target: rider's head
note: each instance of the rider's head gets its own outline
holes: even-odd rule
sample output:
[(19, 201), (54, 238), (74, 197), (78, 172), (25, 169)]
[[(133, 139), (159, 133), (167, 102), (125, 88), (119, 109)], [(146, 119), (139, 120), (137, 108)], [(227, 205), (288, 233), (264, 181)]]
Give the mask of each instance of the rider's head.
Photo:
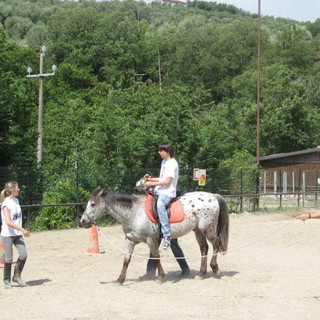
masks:
[(163, 151), (167, 152), (170, 156), (172, 159), (174, 156), (174, 151), (173, 146), (171, 142), (162, 142), (158, 144), (158, 151)]

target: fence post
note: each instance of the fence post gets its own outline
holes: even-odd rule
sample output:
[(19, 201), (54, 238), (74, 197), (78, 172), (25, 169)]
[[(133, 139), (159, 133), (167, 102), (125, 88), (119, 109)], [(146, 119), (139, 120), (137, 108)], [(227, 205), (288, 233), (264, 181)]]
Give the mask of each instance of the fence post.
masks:
[(315, 207), (317, 207), (318, 192), (318, 170), (316, 170), (316, 185), (315, 200)]
[(241, 194), (240, 199), (240, 213), (243, 212), (243, 196), (242, 198), (243, 190), (243, 170), (241, 167), (240, 174), (240, 190)]
[(255, 210), (258, 211), (259, 211), (259, 197), (260, 181), (260, 173), (258, 169), (256, 176), (256, 193), (255, 206)]
[(306, 190), (306, 185), (305, 172), (303, 172), (302, 175), (302, 187), (303, 195), (302, 199), (303, 207), (305, 206)]
[[(78, 161), (76, 160), (75, 164), (76, 182), (76, 199), (77, 203), (79, 203), (79, 176)], [(79, 227), (80, 225), (80, 212), (79, 214), (80, 209), (79, 204), (77, 204), (76, 207), (76, 226)]]
[(300, 208), (300, 201), (301, 185), (301, 169), (299, 169), (298, 184), (298, 208)]
[(27, 230), (31, 231), (30, 218), (30, 208), (28, 208), (28, 209), (27, 213), (28, 211), (27, 216)]

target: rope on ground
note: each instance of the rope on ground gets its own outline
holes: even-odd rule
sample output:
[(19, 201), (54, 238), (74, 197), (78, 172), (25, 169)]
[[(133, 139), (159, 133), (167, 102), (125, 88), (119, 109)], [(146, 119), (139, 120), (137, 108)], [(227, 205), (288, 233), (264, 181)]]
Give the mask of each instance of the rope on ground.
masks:
[[(240, 250), (250, 246), (267, 238), (278, 232), (282, 229), (286, 227), (294, 221), (297, 219), (293, 217), (293, 219), (274, 231), (260, 238), (259, 238), (254, 241), (239, 247), (223, 252), (216, 253), (211, 255), (211, 256), (224, 255), (228, 253)], [(114, 244), (111, 240), (108, 239), (100, 229), (101, 228), (97, 227), (99, 232), (108, 243), (119, 251), (120, 251), (124, 254), (128, 254), (132, 257), (137, 257), (144, 258), (145, 260), (146, 256), (145, 255), (131, 254), (122, 249)], [(208, 257), (208, 255), (200, 255), (202, 256), (192, 257), (185, 256), (183, 257), (165, 257), (159, 258), (147, 257), (148, 259), (157, 260), (161, 259), (162, 260), (169, 260), (186, 259), (190, 260)]]

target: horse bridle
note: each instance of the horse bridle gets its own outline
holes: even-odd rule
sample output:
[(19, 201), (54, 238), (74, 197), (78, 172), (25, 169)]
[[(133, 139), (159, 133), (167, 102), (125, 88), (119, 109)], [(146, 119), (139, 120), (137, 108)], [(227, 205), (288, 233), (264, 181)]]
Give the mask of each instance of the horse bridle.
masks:
[(95, 220), (90, 217), (85, 211), (83, 214), (86, 218), (87, 216), (87, 218), (91, 224), (96, 226), (97, 225)]

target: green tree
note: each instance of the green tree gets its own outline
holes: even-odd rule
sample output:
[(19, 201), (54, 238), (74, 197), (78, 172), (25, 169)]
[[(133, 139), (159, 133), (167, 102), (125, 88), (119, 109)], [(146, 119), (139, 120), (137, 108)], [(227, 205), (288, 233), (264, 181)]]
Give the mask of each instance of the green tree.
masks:
[(285, 64), (293, 68), (298, 68), (305, 71), (310, 69), (313, 63), (313, 59), (315, 55), (313, 49), (311, 40), (312, 36), (310, 32), (303, 26), (297, 24), (287, 27), (279, 34), (275, 43), (274, 48), (275, 52), (272, 53), (272, 60), (275, 62)]
[(33, 25), (32, 21), (28, 18), (16, 16), (12, 16), (7, 18), (5, 24), (6, 30), (8, 34), (11, 38), (18, 39), (23, 39), (26, 35), (28, 31)]
[(25, 38), (26, 38), (28, 46), (40, 46), (47, 42), (47, 27), (46, 25), (42, 23), (38, 23), (38, 24), (32, 26), (28, 31)]
[(34, 163), (35, 157), (34, 158), (36, 143), (36, 122), (37, 120), (35, 103), (37, 100), (37, 87), (26, 79), (26, 67), (29, 62), (35, 61), (36, 56), (34, 50), (21, 48), (11, 42), (7, 41), (3, 30), (0, 28), (0, 85), (1, 89), (0, 94), (0, 119), (1, 125), (0, 146), (1, 150), (0, 155), (0, 165), (5, 166), (10, 164), (25, 165)]

